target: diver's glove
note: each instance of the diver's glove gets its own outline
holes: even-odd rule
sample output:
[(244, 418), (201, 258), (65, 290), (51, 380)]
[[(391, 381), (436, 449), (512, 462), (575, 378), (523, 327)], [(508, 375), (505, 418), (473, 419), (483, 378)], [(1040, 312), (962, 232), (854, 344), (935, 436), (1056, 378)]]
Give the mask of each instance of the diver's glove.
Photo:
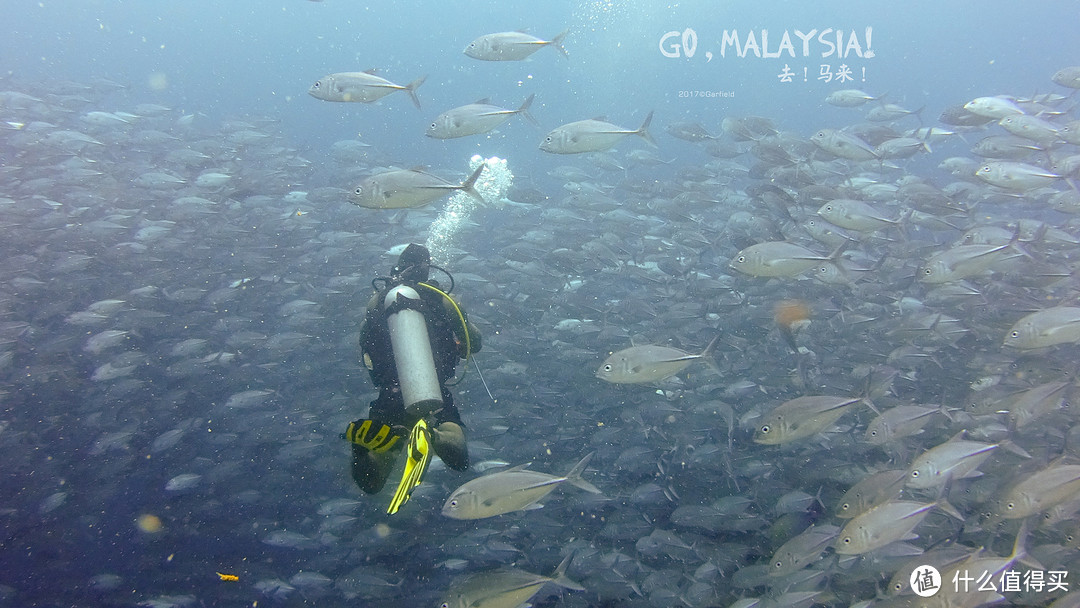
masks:
[(402, 433), (390, 425), (370, 419), (361, 419), (350, 423), (344, 435), (345, 439), (354, 444), (362, 446), (375, 453), (382, 453), (391, 449), (402, 438)]

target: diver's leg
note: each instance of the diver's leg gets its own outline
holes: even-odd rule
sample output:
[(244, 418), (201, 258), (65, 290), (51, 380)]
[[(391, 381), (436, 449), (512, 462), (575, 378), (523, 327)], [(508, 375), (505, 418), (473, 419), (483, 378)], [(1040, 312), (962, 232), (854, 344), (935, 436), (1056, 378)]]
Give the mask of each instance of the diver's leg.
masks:
[(395, 449), (382, 453), (374, 453), (362, 446), (354, 444), (352, 447), (353, 455), (351, 470), (353, 479), (360, 489), (369, 494), (377, 493), (383, 488), (393, 464), (393, 457), (399, 450)]
[(463, 471), (469, 467), (469, 461), (463, 426), (456, 423), (447, 421), (437, 425), (431, 432), (431, 444), (437, 454), (446, 466), (454, 470)]

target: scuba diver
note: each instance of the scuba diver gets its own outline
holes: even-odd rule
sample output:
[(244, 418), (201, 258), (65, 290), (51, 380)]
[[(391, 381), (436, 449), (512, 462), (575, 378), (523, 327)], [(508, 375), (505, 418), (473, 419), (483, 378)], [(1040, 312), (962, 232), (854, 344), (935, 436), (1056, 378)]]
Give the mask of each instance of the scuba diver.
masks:
[[(449, 468), (463, 472), (469, 465), (464, 426), (446, 382), (453, 378), (458, 361), (481, 349), (481, 335), (468, 321), (464, 311), (448, 294), (454, 288), (452, 275), (440, 268), (450, 279), (450, 288), (443, 292), (437, 282), (429, 280), (431, 262), (428, 248), (410, 243), (400, 256), (389, 277), (372, 280), (375, 293), (369, 302), (360, 333), (360, 344), (363, 360), (373, 383), (379, 390), (378, 398), (371, 402), (368, 417), (351, 423), (344, 437), (352, 443), (352, 478), (366, 494), (381, 491), (402, 447), (407, 444), (406, 471), (388, 512), (393, 513), (404, 503), (424, 472), (431, 448)], [(400, 441), (407, 434), (409, 441)]]

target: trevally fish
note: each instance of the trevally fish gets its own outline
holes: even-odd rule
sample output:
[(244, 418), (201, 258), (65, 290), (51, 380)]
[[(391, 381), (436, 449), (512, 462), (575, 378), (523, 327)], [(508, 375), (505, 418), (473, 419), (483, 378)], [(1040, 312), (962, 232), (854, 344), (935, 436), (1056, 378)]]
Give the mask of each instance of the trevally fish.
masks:
[(574, 154), (607, 150), (628, 135), (638, 135), (652, 145), (656, 145), (648, 130), (654, 112), (650, 112), (638, 129), (632, 130), (612, 124), (601, 117), (573, 122), (560, 126), (548, 133), (540, 145), (541, 150), (556, 154)]
[(775, 551), (769, 562), (770, 568), (768, 573), (769, 577), (783, 577), (794, 573), (817, 560), (820, 555), (826, 550), (840, 532), (840, 528), (832, 525), (812, 526), (786, 542)]
[(375, 74), (375, 68), (362, 72), (346, 72), (327, 75), (315, 82), (308, 91), (311, 96), (324, 101), (372, 103), (396, 91), (402, 90), (407, 92), (415, 106), (420, 109), (420, 103), (415, 91), (425, 80), (427, 76), (422, 76), (404, 86), (393, 83)]
[(986, 182), (999, 187), (1011, 190), (1028, 190), (1047, 186), (1063, 176), (1051, 172), (1038, 166), (1012, 161), (994, 161), (985, 163), (976, 171), (975, 176)]
[(784, 241), (769, 241), (750, 246), (738, 252), (728, 265), (733, 269), (748, 275), (758, 277), (792, 277), (806, 271), (819, 263), (837, 260), (843, 249), (839, 249), (830, 256), (823, 256), (802, 246)]
[(962, 479), (983, 475), (977, 469), (1000, 445), (961, 440), (964, 433), (962, 430), (958, 435), (943, 443), (925, 451), (913, 460), (908, 472), (906, 486), (912, 488), (923, 489), (935, 487), (944, 484), (950, 480)]
[(804, 438), (825, 430), (849, 410), (850, 406), (865, 401), (861, 398), (852, 398), (825, 396), (805, 396), (786, 401), (775, 408), (764, 417), (764, 422), (760, 424), (753, 440), (758, 444), (777, 445)]
[(1033, 474), (1022, 473), (1020, 481), (1009, 488), (998, 502), (996, 515), (1004, 519), (1020, 519), (1046, 510), (1080, 493), (1080, 465), (1070, 464), (1053, 464)]
[(523, 60), (545, 46), (551, 46), (561, 52), (564, 56), (568, 56), (566, 49), (562, 46), (562, 42), (568, 32), (564, 31), (549, 41), (546, 41), (523, 32), (515, 31), (489, 34), (481, 36), (470, 42), (464, 50), (464, 54), (475, 59), (489, 61), (516, 61)]
[(1020, 349), (1035, 349), (1060, 344), (1080, 341), (1080, 307), (1057, 306), (1033, 313), (1022, 318), (1006, 333), (1004, 345)]
[(350, 202), (361, 207), (375, 209), (391, 209), (420, 207), (438, 199), (456, 190), (463, 191), (483, 203), (484, 199), (473, 187), (486, 166), (483, 162), (466, 181), (459, 185), (452, 184), (438, 177), (422, 171), (414, 170), (393, 170), (373, 175), (354, 188), (350, 194)]
[(1012, 100), (1002, 97), (979, 97), (972, 100), (963, 105), (964, 109), (976, 115), (988, 118), (999, 119), (1009, 115), (1020, 114), (1025, 113)]
[(908, 473), (902, 470), (884, 470), (866, 476), (854, 485), (841, 497), (835, 510), (835, 515), (842, 519), (851, 519), (877, 505), (898, 497), (902, 490)]
[(897, 541), (915, 538), (912, 531), (929, 513), (931, 509), (938, 507), (948, 514), (962, 521), (964, 517), (943, 499), (937, 502), (921, 503), (911, 501), (893, 500), (878, 505), (853, 518), (844, 526), (834, 544), (837, 553), (843, 555), (858, 555), (880, 548)]
[(843, 89), (831, 93), (826, 97), (825, 101), (831, 105), (839, 107), (857, 107), (871, 101), (879, 100), (882, 96), (874, 97), (860, 90), (854, 89)]
[(611, 383), (624, 384), (635, 384), (656, 382), (675, 375), (695, 361), (702, 360), (714, 367), (711, 358), (719, 339), (718, 334), (700, 354), (691, 354), (676, 348), (657, 345), (634, 346), (612, 353), (595, 372), (596, 377)]
[(564, 477), (528, 470), (526, 464), (482, 476), (465, 483), (453, 492), (443, 505), (442, 514), (450, 518), (463, 520), (487, 518), (513, 511), (532, 508), (559, 485), (565, 482), (592, 493), (602, 493), (595, 487), (580, 477), (593, 454), (591, 453), (582, 458)]
[(571, 590), (585, 591), (584, 587), (566, 577), (565, 571), (574, 554), (569, 554), (557, 567), (551, 577), (544, 576), (504, 566), (495, 570), (466, 575), (453, 581), (439, 606), (445, 608), (515, 608), (524, 604), (546, 584), (551, 583)]
[(474, 103), (451, 109), (437, 116), (427, 130), (427, 136), (438, 139), (446, 139), (462, 137), (488, 132), (494, 129), (516, 114), (520, 114), (534, 124), (538, 124), (528, 111), (536, 95), (529, 95), (517, 110), (511, 110), (492, 105), (488, 99), (482, 99)]

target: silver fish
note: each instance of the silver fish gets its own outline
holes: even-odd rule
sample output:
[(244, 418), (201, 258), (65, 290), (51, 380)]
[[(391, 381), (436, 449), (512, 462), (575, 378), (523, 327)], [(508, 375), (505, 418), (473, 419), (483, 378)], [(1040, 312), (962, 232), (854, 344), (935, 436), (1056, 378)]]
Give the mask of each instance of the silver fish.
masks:
[(968, 102), (962, 107), (967, 111), (982, 117), (999, 119), (1009, 115), (1024, 114), (1023, 110), (1018, 107), (1012, 100), (1001, 97), (979, 97)]
[(814, 562), (829, 546), (840, 532), (840, 528), (832, 525), (811, 526), (795, 537), (789, 540), (776, 550), (769, 562), (769, 576), (774, 577), (788, 576)]
[(837, 553), (843, 555), (858, 555), (880, 548), (897, 541), (916, 538), (912, 532), (925, 518), (933, 508), (939, 507), (962, 522), (964, 518), (946, 502), (922, 503), (898, 500), (892, 500), (876, 506), (850, 520), (840, 532), (834, 544)]
[(471, 574), (454, 580), (439, 605), (445, 608), (515, 608), (524, 604), (545, 585), (551, 583), (567, 589), (585, 591), (584, 587), (566, 577), (565, 571), (573, 555), (566, 556), (550, 577), (539, 575), (508, 567), (504, 567), (490, 571)]
[(983, 164), (975, 173), (976, 177), (993, 185), (1010, 190), (1029, 190), (1050, 185), (1062, 176), (1037, 166), (1011, 161), (992, 161)]
[(540, 149), (546, 152), (557, 154), (574, 154), (607, 150), (628, 135), (637, 135), (655, 147), (654, 141), (648, 130), (654, 112), (650, 112), (638, 129), (632, 130), (618, 126), (601, 118), (597, 118), (573, 122), (558, 127), (547, 134), (540, 145)]
[(710, 361), (720, 336), (716, 336), (700, 354), (688, 353), (677, 348), (654, 345), (633, 346), (613, 353), (602, 363), (595, 373), (596, 377), (611, 383), (624, 384), (633, 384), (657, 382), (676, 374), (697, 360)]
[(835, 515), (842, 519), (850, 519), (864, 512), (877, 505), (898, 497), (903, 488), (908, 472), (901, 470), (885, 470), (866, 476), (850, 488), (840, 499), (835, 510)]
[(935, 408), (912, 405), (900, 405), (884, 411), (869, 423), (864, 434), (865, 441), (873, 445), (883, 445), (921, 432), (935, 414), (942, 413), (941, 408)]
[(755, 433), (754, 441), (760, 444), (775, 445), (787, 443), (817, 434), (832, 425), (854, 404), (862, 402), (862, 398), (854, 398), (823, 396), (804, 396), (784, 402), (767, 414)]
[(837, 254), (830, 256), (823, 256), (801, 246), (785, 241), (770, 241), (753, 245), (742, 250), (732, 259), (729, 265), (732, 269), (751, 276), (762, 277), (791, 277), (806, 271), (821, 262), (833, 261)]
[(391, 209), (420, 207), (445, 196), (453, 191), (463, 191), (483, 204), (483, 197), (475, 190), (474, 186), (486, 166), (483, 162), (466, 181), (459, 185), (455, 185), (428, 173), (416, 170), (394, 170), (381, 173), (369, 177), (351, 191), (349, 201), (358, 206), (373, 209)]
[(492, 105), (485, 99), (449, 110), (437, 116), (427, 130), (426, 136), (438, 139), (446, 139), (462, 137), (483, 133), (493, 130), (514, 115), (519, 114), (536, 124), (535, 119), (528, 113), (528, 109), (533, 101), (535, 95), (529, 95), (517, 110), (511, 110)]
[(870, 101), (874, 101), (880, 99), (880, 97), (874, 97), (860, 90), (854, 89), (845, 89), (832, 92), (826, 97), (825, 101), (831, 105), (839, 107), (855, 107), (860, 106)]
[(558, 50), (564, 56), (569, 56), (566, 50), (561, 44), (568, 32), (564, 31), (548, 41), (543, 40), (523, 32), (514, 31), (489, 34), (478, 37), (467, 45), (463, 52), (468, 56), (478, 60), (493, 61), (518, 61), (523, 60), (545, 46), (550, 46)]
[(1004, 345), (1015, 348), (1027, 350), (1080, 341), (1080, 307), (1057, 306), (1027, 315), (1015, 323), (1005, 336)]
[(348, 72), (331, 74), (317, 80), (309, 89), (308, 93), (315, 98), (326, 101), (372, 103), (396, 91), (406, 91), (417, 108), (421, 107), (415, 91), (425, 80), (427, 76), (422, 76), (404, 86), (393, 83), (375, 74), (375, 69), (362, 72)]
[(582, 458), (564, 477), (527, 470), (527, 464), (485, 475), (467, 482), (452, 492), (442, 507), (442, 514), (450, 518), (466, 520), (487, 518), (514, 511), (532, 508), (559, 485), (565, 482), (592, 493), (601, 493), (596, 487), (580, 478), (593, 454), (591, 453)]
[(961, 440), (962, 432), (949, 440), (922, 453), (914, 459), (908, 471), (906, 485), (911, 488), (922, 489), (937, 487), (951, 480), (980, 476), (982, 473), (976, 470), (999, 445)]

